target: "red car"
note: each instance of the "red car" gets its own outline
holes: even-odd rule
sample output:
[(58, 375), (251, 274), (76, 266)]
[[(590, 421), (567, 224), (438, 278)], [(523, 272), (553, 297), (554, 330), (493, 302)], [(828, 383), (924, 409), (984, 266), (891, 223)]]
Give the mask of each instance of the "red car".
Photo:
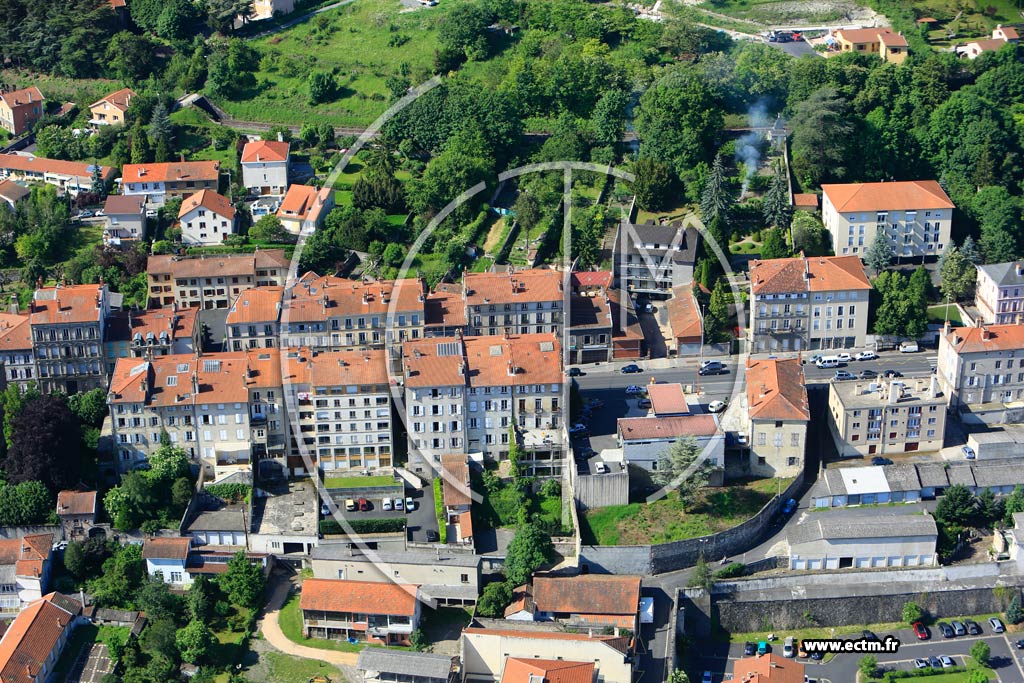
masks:
[(919, 640), (928, 640), (930, 637), (929, 633), (925, 626), (920, 622), (915, 622), (912, 626), (914, 632), (916, 636)]
[(371, 508), (368, 502), (365, 498), (360, 498), (358, 501), (358, 509), (361, 511), (367, 511)]

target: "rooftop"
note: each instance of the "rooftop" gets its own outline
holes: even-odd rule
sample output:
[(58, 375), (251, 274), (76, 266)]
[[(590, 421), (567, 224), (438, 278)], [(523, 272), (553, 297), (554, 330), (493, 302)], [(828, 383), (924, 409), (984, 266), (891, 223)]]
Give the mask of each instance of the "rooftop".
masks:
[(146, 201), (146, 195), (110, 195), (105, 199), (104, 212), (107, 216), (114, 215), (128, 215), (137, 216), (143, 213)]
[(195, 332), (199, 308), (183, 308), (178, 310), (166, 309), (128, 309), (113, 313), (106, 318), (106, 331), (104, 337), (105, 342), (138, 340), (136, 341), (167, 344), (176, 340), (191, 338)]
[(590, 574), (570, 577), (553, 577), (535, 576), (533, 580), (533, 597), (539, 611), (546, 612), (599, 615), (635, 615), (639, 608), (641, 576), (611, 576)]
[(254, 276), (257, 269), (278, 269), (286, 272), (290, 262), (283, 249), (259, 249), (252, 253), (230, 254), (214, 254), (191, 257), (182, 257), (171, 255), (158, 255), (150, 256), (147, 262), (147, 271), (150, 275), (159, 274), (169, 274), (174, 278), (189, 278), (239, 276)]
[(0, 680), (4, 683), (35, 683), (44, 666), (48, 663), (58, 643), (69, 628), (73, 628), (74, 615), (46, 597), (32, 603), (19, 613), (0, 639)]
[(445, 655), (421, 652), (412, 652), (379, 648), (365, 648), (358, 653), (357, 669), (367, 672), (374, 671), (412, 677), (421, 677), (437, 679), (447, 679), (458, 666), (456, 657)]
[(742, 658), (732, 661), (732, 670), (735, 683), (805, 683), (805, 666), (800, 662), (774, 654)]
[(952, 328), (949, 333), (945, 335), (945, 339), (957, 353), (989, 353), (1008, 350), (1024, 349), (1024, 325), (985, 325), (980, 327), (966, 327)]
[(271, 489), (268, 496), (257, 495), (252, 497), (252, 522), (251, 527), (254, 533), (262, 535), (302, 535), (316, 537), (318, 533), (318, 507), (315, 487), (310, 480), (293, 480), (287, 482), (287, 488)]
[(311, 560), (343, 560), (347, 562), (363, 562), (372, 563), (379, 562), (390, 565), (452, 566), (471, 568), (479, 567), (480, 557), (472, 553), (460, 552), (450, 552), (444, 549), (419, 549), (411, 548), (401, 552), (383, 551), (373, 551), (366, 553), (360, 549), (351, 547), (346, 543), (322, 543), (311, 551)]
[(623, 440), (670, 439), (675, 439), (685, 436), (712, 436), (718, 432), (718, 426), (714, 415), (704, 414), (667, 417), (652, 417), (618, 418), (618, 431)]
[(32, 193), (30, 189), (11, 180), (4, 180), (0, 182), (0, 198), (1, 198), (11, 203), (15, 203), (24, 199)]
[(203, 189), (185, 198), (182, 202), (178, 215), (179, 219), (184, 217), (194, 210), (199, 209), (206, 209), (220, 216), (233, 220), (235, 216), (235, 209), (227, 198), (212, 190)]
[(882, 407), (886, 405), (904, 405), (910, 403), (929, 405), (945, 405), (946, 401), (938, 387), (937, 378), (933, 375), (926, 377), (871, 381), (865, 380), (830, 381), (830, 391), (836, 395), (845, 410)]
[(507, 657), (501, 679), (501, 683), (591, 683), (594, 679), (594, 662), (583, 662), (563, 660), (550, 660), (544, 659)]
[[(22, 174), (26, 173), (37, 174), (52, 174), (64, 176), (83, 178), (91, 178), (94, 166), (88, 163), (52, 159), (24, 154), (13, 153), (11, 154), (0, 154), (0, 169), (5, 169)], [(106, 181), (110, 179), (114, 171), (111, 167), (100, 166), (101, 177)]]
[(81, 323), (99, 322), (104, 298), (108, 295), (105, 285), (87, 284), (83, 285), (61, 285), (37, 289), (34, 293), (31, 305), (31, 325), (35, 325)]
[(321, 322), (327, 318), (354, 316), (378, 316), (381, 320), (391, 313), (392, 304), (396, 313), (407, 314), (423, 313), (424, 307), (423, 297), (424, 283), (417, 279), (387, 280), (373, 281), (351, 280), (330, 276), (321, 276), (308, 272), (285, 292), (284, 299), (286, 312), (282, 320), (291, 323), (309, 321)]
[(776, 360), (776, 359), (759, 360), (747, 359), (747, 396), (748, 414), (751, 419), (786, 420), (796, 420), (809, 421), (810, 417), (803, 369), (799, 359)]
[(684, 414), (689, 414), (690, 410), (681, 384), (677, 383), (662, 383), (658, 384), (649, 384), (645, 387), (649, 397), (653, 411), (656, 416), (666, 416)]
[(44, 102), (44, 98), (40, 90), (34, 86), (5, 92), (0, 92), (0, 100), (12, 109), (16, 109), (25, 106), (36, 104), (40, 104)]
[(83, 491), (65, 490), (58, 493), (56, 510), (58, 515), (94, 515), (97, 511), (97, 491)]
[(109, 94), (97, 101), (89, 105), (90, 109), (106, 103), (114, 107), (123, 112), (127, 111), (129, 107), (131, 99), (137, 95), (131, 88), (124, 88)]
[(184, 561), (188, 556), (191, 545), (191, 538), (187, 537), (175, 538), (154, 537), (144, 540), (142, 555), (143, 559), (167, 559)]
[(300, 599), (300, 608), (304, 610), (336, 612), (353, 612), (371, 615), (397, 615), (414, 616), (416, 609), (418, 587), (414, 585), (311, 578), (303, 581)]
[[(936, 209), (952, 209), (956, 207), (936, 180), (920, 180), (915, 181), (832, 184), (822, 184), (822, 193), (839, 213)], [(878, 33), (879, 29), (861, 29)], [(857, 33), (843, 31), (844, 34)]]
[(919, 505), (888, 508), (840, 508), (813, 512), (788, 531), (787, 537), (790, 544), (806, 543), (824, 540), (856, 540), (889, 538), (897, 536), (937, 536), (935, 520)]
[(281, 141), (271, 140), (261, 140), (246, 143), (243, 149), (241, 157), (241, 163), (276, 162), (286, 161), (289, 157), (290, 143)]
[(870, 290), (871, 285), (866, 275), (863, 264), (858, 256), (800, 257), (751, 261), (749, 270), (752, 291), (755, 295), (827, 291)]
[(122, 171), (122, 179), (124, 183), (153, 183), (187, 181), (199, 181), (218, 182), (220, 165), (218, 161), (177, 161), (173, 162), (138, 164), (124, 164)]
[(686, 284), (673, 288), (672, 296), (666, 303), (669, 324), (673, 335), (678, 340), (684, 340), (683, 343), (690, 342), (698, 342), (703, 339), (703, 322), (696, 299), (693, 294), (691, 284)]
[(226, 325), (239, 324), (276, 322), (280, 318), (284, 288), (277, 286), (267, 286), (247, 289), (241, 292), (232, 304), (226, 319)]
[(563, 281), (564, 273), (546, 269), (531, 269), (486, 273), (466, 273), (464, 277), (465, 301), (470, 306), (512, 303), (561, 301), (563, 297)]

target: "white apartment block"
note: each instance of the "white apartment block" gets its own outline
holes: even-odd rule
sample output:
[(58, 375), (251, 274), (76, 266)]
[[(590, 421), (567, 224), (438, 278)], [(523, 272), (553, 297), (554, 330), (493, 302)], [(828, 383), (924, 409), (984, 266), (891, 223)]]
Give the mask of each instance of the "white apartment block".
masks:
[(869, 298), (871, 287), (860, 259), (852, 256), (833, 257), (801, 257), (753, 261), (750, 265), (751, 294), (750, 303), (752, 351), (756, 353), (859, 348), (866, 344)]
[(949, 244), (954, 205), (937, 181), (918, 181), (864, 183), (854, 184), (827, 184), (822, 186), (822, 221), (831, 236), (834, 253), (838, 255), (855, 255), (861, 258), (874, 241), (877, 232), (881, 230), (889, 240), (894, 258), (938, 257)]
[(107, 378), (104, 356), (104, 337), (107, 319), (111, 309), (109, 292), (104, 284), (45, 287), (37, 289), (29, 307), (33, 354), (37, 368), (37, 383), (43, 392), (63, 391), (68, 394), (106, 386)]
[[(994, 411), (997, 423), (1005, 420), (1004, 410), (1010, 404), (1020, 404), (1024, 399), (1024, 325), (994, 325), (954, 328), (948, 326), (940, 336), (937, 375), (943, 391), (948, 396), (950, 409), (981, 414)], [(1015, 423), (1020, 419), (1009, 419)]]
[(288, 189), (288, 170), (290, 158), (290, 143), (282, 141), (270, 141), (260, 140), (245, 144), (241, 157), (243, 183), (248, 193), (255, 196), (283, 196)]
[(1024, 323), (1024, 263), (1020, 262), (978, 265), (975, 293), (975, 303), (981, 316), (981, 322), (1000, 325)]

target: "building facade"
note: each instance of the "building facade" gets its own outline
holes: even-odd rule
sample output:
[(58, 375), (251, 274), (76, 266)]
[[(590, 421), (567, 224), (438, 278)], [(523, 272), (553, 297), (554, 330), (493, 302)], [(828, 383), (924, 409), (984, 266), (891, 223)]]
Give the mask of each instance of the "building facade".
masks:
[(122, 170), (122, 189), (124, 195), (147, 195), (150, 204), (161, 205), (171, 198), (179, 197), (183, 199), (202, 190), (217, 192), (220, 178), (220, 166), (218, 161), (181, 161), (147, 164), (125, 164)]
[(127, 112), (136, 93), (128, 87), (108, 94), (108, 95), (89, 106), (90, 115), (89, 124), (95, 129), (104, 126), (125, 124), (127, 120)]
[(201, 190), (184, 199), (179, 210), (178, 218), (183, 244), (200, 246), (219, 244), (235, 231), (235, 210), (227, 198), (211, 190)]
[(900, 380), (864, 381), (831, 381), (829, 391), (829, 426), (840, 457), (870, 456), (910, 452), (928, 452), (941, 450), (943, 444), (946, 415), (946, 400), (934, 375), (926, 378), (909, 378)]
[(505, 272), (479, 273), (466, 273), (464, 277), (464, 295), (469, 335), (491, 336), (507, 334), (520, 335), (548, 332), (560, 334), (564, 320), (564, 273), (545, 269), (519, 270), (510, 269)]
[(807, 429), (810, 418), (808, 398), (803, 370), (799, 359), (774, 360), (748, 359), (746, 379), (747, 387), (747, 432), (750, 436), (749, 453), (749, 471), (756, 476), (796, 477), (803, 472), (807, 440)]
[(147, 234), (147, 219), (145, 213), (146, 196), (137, 195), (133, 196), (117, 195), (109, 195), (105, 201), (104, 208), (105, 223), (104, 230), (104, 243), (120, 246), (123, 241), (145, 240)]
[(104, 358), (104, 338), (107, 318), (110, 313), (110, 294), (104, 284), (45, 287), (37, 289), (30, 305), (30, 319), (33, 353), (37, 370), (36, 381), (42, 391), (48, 393), (59, 391), (70, 394), (95, 388), (107, 388), (107, 370)]
[(248, 289), (241, 292), (231, 305), (226, 320), (227, 343), (230, 350), (237, 351), (256, 348), (273, 348), (279, 346), (280, 332), (280, 321), (283, 304), (282, 299), (285, 291), (283, 287), (272, 286)]
[(950, 409), (963, 413), (968, 412), (983, 413), (990, 409), (1002, 414), (1006, 406), (1024, 400), (1024, 326), (1010, 324), (955, 328), (948, 326), (940, 336), (937, 375), (942, 390), (948, 397)]
[(45, 99), (37, 87), (33, 86), (28, 88), (10, 91), (0, 91), (0, 127), (13, 135), (18, 136), (28, 131), (45, 113)]
[(250, 196), (283, 196), (288, 189), (288, 170), (290, 159), (290, 143), (282, 141), (270, 141), (261, 140), (245, 144), (241, 157), (243, 184)]
[(284, 286), (289, 266), (289, 260), (282, 249), (266, 249), (244, 254), (223, 254), (184, 258), (171, 255), (158, 255), (149, 257), (147, 265), (148, 303), (150, 309), (176, 305), (182, 308), (193, 307), (203, 309), (228, 308), (240, 293), (253, 287)]
[[(0, 179), (12, 179), (30, 182), (42, 182), (53, 185), (63, 192), (74, 195), (82, 191), (91, 191), (92, 180), (96, 167), (89, 163), (50, 159), (22, 153), (11, 154), (0, 154)], [(108, 187), (114, 175), (114, 168), (101, 166), (98, 172), (102, 183)]]
[(975, 292), (975, 302), (983, 323), (1003, 325), (1024, 323), (1024, 262), (1009, 262), (996, 264), (978, 265)]
[(622, 289), (630, 296), (645, 296), (655, 299), (666, 299), (671, 296), (673, 288), (688, 284), (693, 281), (693, 268), (700, 240), (699, 232), (691, 223), (697, 223), (696, 217), (690, 216), (686, 223), (658, 224), (621, 224), (615, 244), (615, 274)]

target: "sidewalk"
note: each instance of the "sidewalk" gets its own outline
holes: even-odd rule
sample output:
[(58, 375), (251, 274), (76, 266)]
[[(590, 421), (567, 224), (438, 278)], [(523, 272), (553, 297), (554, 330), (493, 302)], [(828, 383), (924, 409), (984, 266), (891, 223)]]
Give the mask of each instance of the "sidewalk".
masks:
[(318, 660), (340, 665), (356, 666), (358, 657), (357, 653), (335, 651), (313, 648), (297, 644), (288, 639), (281, 630), (278, 621), (279, 611), (287, 599), (290, 589), (292, 585), (290, 581), (278, 579), (266, 606), (258, 627), (265, 640), (276, 649), (284, 653), (303, 658)]

